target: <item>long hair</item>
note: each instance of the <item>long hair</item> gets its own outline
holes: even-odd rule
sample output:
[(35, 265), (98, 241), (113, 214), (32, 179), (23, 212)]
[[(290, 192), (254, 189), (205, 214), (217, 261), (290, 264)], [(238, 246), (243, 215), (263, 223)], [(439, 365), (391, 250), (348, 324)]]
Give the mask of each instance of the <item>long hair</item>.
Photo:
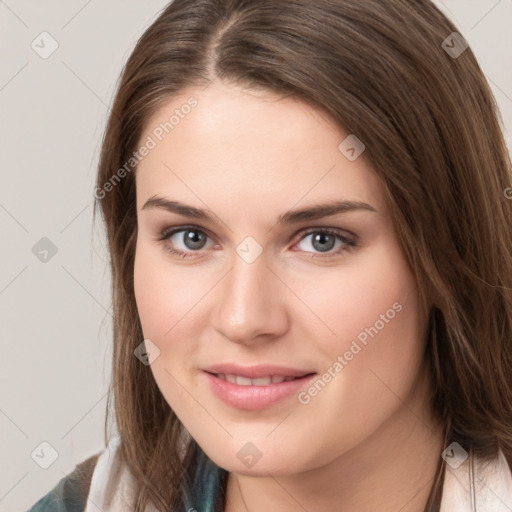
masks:
[[(506, 193), (512, 185), (510, 157), (505, 144), (495, 100), (473, 53), (456, 35), (457, 29), (430, 0), (175, 0), (165, 8), (138, 41), (123, 70), (102, 144), (95, 194), (106, 228), (112, 276), (114, 346), (111, 389), (115, 400), (115, 418), (121, 439), (120, 452), (138, 484), (136, 510), (141, 510), (149, 500), (163, 511), (180, 507), (187, 465), (196, 446), (158, 389), (150, 370), (132, 354), (143, 338), (134, 295), (133, 275), (137, 224), (135, 193), (136, 152), (149, 117), (162, 105), (188, 86), (206, 87), (215, 78), (249, 88), (258, 88), (304, 101), (327, 113), (344, 131), (355, 134), (366, 146), (365, 154), (382, 181), (400, 243), (416, 276), (422, 306), (428, 314), (426, 354), (434, 392), (431, 407), (446, 425), (446, 442), (454, 442), (490, 461), (501, 449), (512, 466), (512, 201)], [(441, 458), (425, 511), (439, 511), (445, 462)]]

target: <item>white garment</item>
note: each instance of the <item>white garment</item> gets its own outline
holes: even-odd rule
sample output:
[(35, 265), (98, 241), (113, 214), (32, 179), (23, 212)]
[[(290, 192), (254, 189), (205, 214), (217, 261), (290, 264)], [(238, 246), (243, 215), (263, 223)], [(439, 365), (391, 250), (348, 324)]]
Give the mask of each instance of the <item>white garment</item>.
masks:
[[(469, 457), (458, 467), (454, 470), (447, 464), (445, 475), (441, 506), (441, 512), (512, 512), (512, 475), (502, 450), (497, 458), (487, 464), (476, 458)], [(93, 474), (85, 512), (133, 512), (132, 504), (134, 500), (133, 477), (126, 467), (120, 468), (119, 459), (116, 455), (119, 444), (119, 436), (114, 436), (99, 457)], [(151, 503), (146, 509), (146, 512), (159, 512)], [(473, 478), (471, 478), (471, 467), (473, 467)]]
[(441, 506), (441, 512), (512, 512), (512, 474), (502, 450), (500, 450), (497, 458), (487, 464), (476, 458), (468, 457), (458, 468), (453, 469), (447, 464)]
[[(118, 435), (114, 435), (109, 443), (107, 447), (100, 455), (98, 459), (93, 473), (86, 506), (85, 512), (133, 512), (134, 494), (134, 478), (125, 465), (120, 464), (119, 456), (117, 456), (120, 439)], [(145, 510), (147, 512), (160, 512), (150, 503)]]

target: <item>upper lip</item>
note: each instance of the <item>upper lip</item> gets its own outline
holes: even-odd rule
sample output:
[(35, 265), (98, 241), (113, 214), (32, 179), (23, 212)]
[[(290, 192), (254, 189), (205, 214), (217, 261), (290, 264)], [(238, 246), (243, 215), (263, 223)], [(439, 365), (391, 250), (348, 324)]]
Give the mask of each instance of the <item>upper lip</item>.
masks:
[(204, 371), (216, 374), (221, 374), (236, 375), (252, 379), (273, 376), (296, 377), (301, 377), (315, 372), (270, 364), (262, 364), (244, 367), (231, 363), (223, 363), (214, 365), (204, 368)]

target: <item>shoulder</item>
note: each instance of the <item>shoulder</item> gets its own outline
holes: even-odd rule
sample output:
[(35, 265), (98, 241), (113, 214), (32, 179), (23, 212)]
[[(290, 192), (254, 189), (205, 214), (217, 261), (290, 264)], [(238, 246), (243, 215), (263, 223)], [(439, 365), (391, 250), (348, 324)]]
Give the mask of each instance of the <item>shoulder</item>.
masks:
[(82, 512), (85, 508), (86, 503), (92, 476), (100, 453), (97, 453), (77, 465), (73, 471), (67, 476), (61, 479), (53, 489), (39, 500), (30, 508), (28, 512)]

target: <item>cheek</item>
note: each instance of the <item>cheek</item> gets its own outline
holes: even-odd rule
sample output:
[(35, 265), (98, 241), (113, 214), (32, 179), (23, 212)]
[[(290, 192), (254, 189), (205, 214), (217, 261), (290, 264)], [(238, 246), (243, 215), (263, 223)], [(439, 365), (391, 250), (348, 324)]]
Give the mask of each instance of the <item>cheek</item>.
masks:
[[(353, 340), (358, 340), (363, 348), (373, 345), (379, 357), (398, 348), (401, 339), (411, 339), (415, 337), (418, 325), (417, 310), (417, 283), (409, 266), (398, 246), (390, 239), (389, 243), (375, 244), (371, 251), (359, 254), (338, 269), (323, 269), (316, 274), (314, 279), (296, 280), (296, 290), (299, 297), (303, 298), (309, 311), (299, 320), (300, 328), (305, 331), (311, 330), (310, 335), (317, 339), (330, 356), (341, 354), (350, 349)], [(386, 339), (386, 342), (374, 343), (370, 341)]]
[(188, 312), (198, 300), (202, 291), (198, 289), (197, 283), (202, 281), (196, 275), (193, 281), (187, 278), (187, 273), (176, 266), (174, 268), (166, 261), (164, 249), (148, 248), (141, 243), (137, 247), (134, 266), (134, 289), (138, 312), (145, 337), (156, 340), (160, 346), (167, 339), (171, 339), (175, 325), (190, 322)]
[(161, 354), (149, 365), (155, 381), (166, 401), (181, 417), (201, 413), (194, 410), (194, 404), (190, 404), (190, 397), (183, 389), (183, 374), (188, 371), (187, 365), (192, 364), (191, 356), (196, 348), (193, 342), (194, 335), (193, 308), (193, 304), (197, 303), (199, 291), (185, 279), (183, 273), (177, 268), (173, 272), (161, 252), (142, 243), (137, 246), (134, 267), (134, 289), (138, 312), (145, 340), (150, 339), (158, 348)]
[(145, 338), (149, 338), (153, 340), (159, 339), (167, 324), (167, 330), (172, 326), (168, 323), (172, 320), (167, 317), (167, 311), (171, 311), (174, 304), (170, 303), (172, 295), (166, 282), (166, 274), (157, 271), (155, 267), (155, 260), (148, 251), (138, 248), (136, 254), (134, 268), (134, 289), (138, 312)]
[(357, 265), (339, 274), (339, 282), (332, 278), (315, 280), (315, 284), (304, 284), (301, 293), (308, 298), (308, 306), (322, 321), (320, 328), (316, 320), (312, 330), (306, 319), (300, 324), (303, 331), (310, 329), (309, 336), (317, 341), (317, 350), (322, 350), (327, 371), (334, 376), (326, 386), (338, 396), (345, 395), (341, 402), (348, 403), (362, 412), (366, 404), (375, 405), (375, 396), (382, 396), (386, 386), (406, 393), (407, 387), (415, 378), (422, 360), (424, 346), (423, 341), (424, 325), (420, 324), (417, 282), (405, 259), (397, 246), (382, 246), (382, 250), (374, 251), (365, 258), (359, 258)]
[(152, 362), (150, 367), (156, 382), (167, 402), (178, 413), (188, 415), (187, 409), (190, 405), (190, 396), (184, 390), (183, 386), (193, 393), (197, 383), (192, 377), (198, 370), (197, 355), (200, 351), (201, 332), (205, 327), (205, 309), (208, 303), (208, 292), (219, 278), (200, 267), (182, 266), (169, 262), (164, 249), (154, 248), (143, 242), (137, 248), (134, 266), (134, 289), (138, 312), (145, 340), (149, 339), (160, 349), (159, 357)]
[[(343, 277), (343, 286), (326, 288), (330, 291), (317, 306), (325, 322), (337, 334), (324, 338), (323, 351), (327, 358), (325, 367), (316, 386), (308, 389), (302, 399), (311, 417), (324, 417), (327, 424), (339, 426), (326, 433), (333, 446), (357, 444), (369, 435), (395, 411), (409, 395), (422, 366), (424, 349), (423, 336), (424, 325), (420, 323), (417, 285), (413, 274), (400, 253), (389, 249), (376, 254), (359, 269), (354, 269)], [(346, 418), (358, 418), (356, 429), (350, 429)], [(347, 435), (340, 441), (340, 429)]]

